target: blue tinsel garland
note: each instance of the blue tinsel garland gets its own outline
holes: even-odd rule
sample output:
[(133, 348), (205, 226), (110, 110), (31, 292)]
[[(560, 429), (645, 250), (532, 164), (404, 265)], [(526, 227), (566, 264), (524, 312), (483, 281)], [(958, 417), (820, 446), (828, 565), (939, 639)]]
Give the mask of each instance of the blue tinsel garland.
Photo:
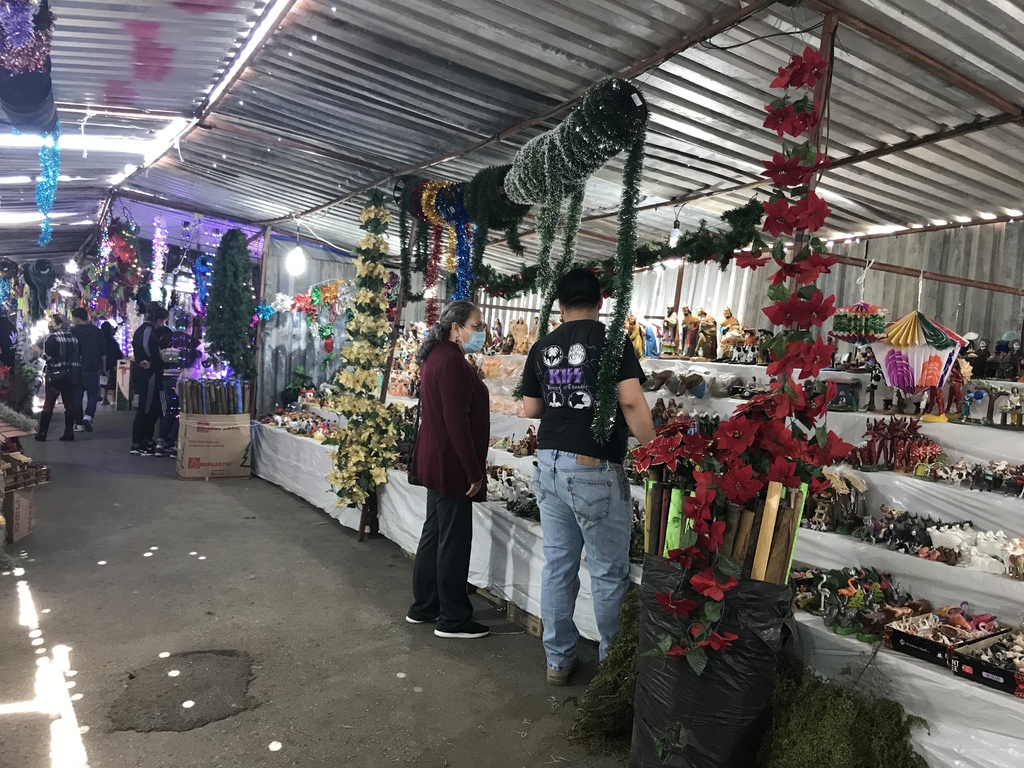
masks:
[(60, 145), (61, 127), (59, 119), (52, 132), (43, 135), (43, 144), (39, 150), (39, 157), (41, 173), (35, 189), (35, 195), (38, 208), (43, 215), (38, 243), (40, 247), (48, 245), (52, 237), (52, 222), (50, 217), (56, 194), (61, 167), (61, 154)]

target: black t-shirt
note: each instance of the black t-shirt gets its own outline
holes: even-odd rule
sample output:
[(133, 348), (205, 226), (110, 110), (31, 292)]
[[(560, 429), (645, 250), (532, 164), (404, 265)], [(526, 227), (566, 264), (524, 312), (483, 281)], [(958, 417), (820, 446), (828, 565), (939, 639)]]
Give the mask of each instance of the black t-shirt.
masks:
[[(545, 400), (546, 408), (538, 435), (540, 449), (563, 451), (621, 463), (627, 451), (628, 431), (623, 413), (618, 406), (611, 438), (605, 446), (598, 444), (593, 435), (594, 408), (598, 393), (599, 372), (606, 335), (605, 325), (597, 321), (581, 320), (564, 324), (537, 342), (530, 351), (524, 372), (522, 392), (524, 396)], [(632, 345), (625, 340), (617, 381), (632, 379), (646, 380)]]

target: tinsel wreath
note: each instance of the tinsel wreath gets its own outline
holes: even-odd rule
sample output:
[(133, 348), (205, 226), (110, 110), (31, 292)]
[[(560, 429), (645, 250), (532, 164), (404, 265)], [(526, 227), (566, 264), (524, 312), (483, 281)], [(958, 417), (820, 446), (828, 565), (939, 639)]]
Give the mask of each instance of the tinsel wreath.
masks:
[(61, 151), (60, 146), (61, 126), (58, 118), (53, 130), (43, 135), (44, 140), (38, 151), (40, 167), (40, 176), (35, 187), (35, 197), (38, 209), (43, 216), (38, 244), (41, 248), (48, 245), (52, 238), (52, 231), (53, 227), (50, 215), (54, 204), (61, 167)]
[(252, 271), (246, 235), (238, 229), (232, 229), (222, 236), (213, 265), (207, 308), (207, 337), (212, 353), (229, 364), (237, 377), (244, 378), (252, 375), (254, 367), (254, 335), (251, 323), (255, 310), (251, 281)]
[(630, 306), (633, 286), (633, 272), (636, 260), (636, 230), (641, 181), (643, 170), (645, 136), (641, 134), (634, 139), (624, 164), (622, 194), (619, 211), (619, 228), (615, 266), (614, 309), (608, 328), (598, 378), (598, 390), (593, 427), (594, 436), (599, 443), (606, 443), (610, 438), (617, 412), (617, 382), (622, 352), (626, 341), (625, 328), (627, 314)]
[(24, 267), (24, 279), (30, 290), (29, 303), (29, 316), (33, 323), (43, 318), (45, 311), (49, 305), (51, 290), (56, 280), (56, 272), (51, 261), (42, 257), (30, 263)]
[(454, 240), (455, 263), (456, 285), (451, 297), (454, 300), (464, 300), (469, 298), (475, 281), (471, 259), (472, 221), (466, 209), (464, 197), (465, 184), (454, 184), (441, 189), (436, 198), (436, 208), (439, 215), (448, 225), (449, 245)]

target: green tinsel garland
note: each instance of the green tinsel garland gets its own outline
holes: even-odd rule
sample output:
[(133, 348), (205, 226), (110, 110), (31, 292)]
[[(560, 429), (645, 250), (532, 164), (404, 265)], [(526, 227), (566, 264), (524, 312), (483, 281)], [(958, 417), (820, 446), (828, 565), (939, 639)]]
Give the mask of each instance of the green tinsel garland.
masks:
[(565, 217), (562, 256), (555, 268), (548, 286), (543, 295), (539, 323), (538, 336), (546, 335), (550, 326), (550, 315), (554, 301), (558, 282), (572, 266), (575, 260), (577, 237), (583, 210), (584, 190), (581, 188), (573, 192), (570, 197)]
[(503, 230), (506, 234), (508, 247), (518, 256), (523, 256), (523, 248), (518, 236), (518, 226), (530, 209), (530, 205), (516, 203), (507, 199), (503, 193), (505, 179), (512, 165), (504, 165), (485, 168), (478, 172), (466, 186), (464, 197), (466, 211), (477, 226), (477, 233), (474, 244), (474, 270), (481, 264), (489, 230)]
[(609, 324), (598, 377), (598, 390), (593, 427), (594, 439), (603, 444), (609, 440), (616, 417), (618, 404), (616, 390), (621, 358), (626, 339), (625, 330), (626, 317), (630, 306), (633, 284), (633, 271), (636, 261), (636, 229), (641, 182), (643, 171), (645, 134), (641, 133), (633, 141), (624, 165), (622, 194), (619, 211), (619, 229), (615, 263), (614, 311)]

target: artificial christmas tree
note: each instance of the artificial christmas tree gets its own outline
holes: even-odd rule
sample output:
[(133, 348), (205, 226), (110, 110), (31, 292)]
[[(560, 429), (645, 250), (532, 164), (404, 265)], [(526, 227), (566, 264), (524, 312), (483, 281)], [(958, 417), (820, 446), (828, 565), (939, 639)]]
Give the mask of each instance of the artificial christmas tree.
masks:
[(207, 338), (210, 351), (217, 357), (229, 364), (237, 377), (248, 378), (252, 376), (254, 367), (254, 333), (251, 324), (255, 309), (251, 283), (252, 267), (249, 255), (246, 236), (240, 230), (234, 229), (226, 233), (221, 240), (214, 262), (207, 308)]

